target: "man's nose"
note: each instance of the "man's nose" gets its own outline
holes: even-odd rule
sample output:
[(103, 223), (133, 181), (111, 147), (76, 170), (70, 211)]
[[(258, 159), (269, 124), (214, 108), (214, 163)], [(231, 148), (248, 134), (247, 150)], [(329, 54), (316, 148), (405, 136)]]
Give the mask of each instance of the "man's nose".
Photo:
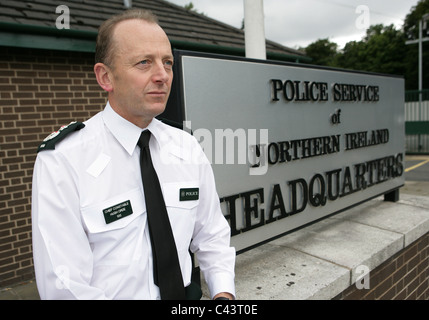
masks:
[(167, 82), (170, 78), (170, 72), (166, 70), (163, 62), (161, 61), (159, 62), (157, 62), (154, 66), (153, 75), (152, 80), (153, 78), (153, 82), (159, 83), (163, 83)]

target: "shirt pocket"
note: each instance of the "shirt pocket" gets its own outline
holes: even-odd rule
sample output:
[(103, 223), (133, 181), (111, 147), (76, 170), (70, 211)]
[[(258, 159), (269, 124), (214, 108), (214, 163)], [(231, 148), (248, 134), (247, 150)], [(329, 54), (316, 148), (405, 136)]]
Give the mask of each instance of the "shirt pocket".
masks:
[[(137, 188), (104, 201), (93, 205), (81, 208), (81, 212), (86, 229), (90, 234), (94, 234), (121, 229), (126, 227), (138, 217), (144, 214), (146, 210), (146, 208), (141, 189)], [(107, 215), (107, 223), (105, 215)]]
[[(198, 181), (184, 181), (182, 182), (177, 182), (165, 183), (162, 185), (164, 198), (173, 232), (178, 250), (188, 250), (192, 236), (196, 219), (199, 201), (199, 186)], [(189, 194), (183, 194), (183, 192), (189, 192)]]

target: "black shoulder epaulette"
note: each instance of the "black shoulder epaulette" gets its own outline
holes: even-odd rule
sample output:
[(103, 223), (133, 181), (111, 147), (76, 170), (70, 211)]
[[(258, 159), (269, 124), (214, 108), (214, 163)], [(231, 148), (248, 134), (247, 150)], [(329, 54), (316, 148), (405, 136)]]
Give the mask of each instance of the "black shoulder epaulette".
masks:
[(59, 130), (52, 133), (45, 138), (38, 148), (37, 152), (39, 152), (45, 150), (54, 150), (55, 148), (55, 144), (59, 142), (64, 139), (67, 135), (75, 131), (77, 131), (85, 127), (84, 123), (75, 121), (65, 126), (62, 126)]

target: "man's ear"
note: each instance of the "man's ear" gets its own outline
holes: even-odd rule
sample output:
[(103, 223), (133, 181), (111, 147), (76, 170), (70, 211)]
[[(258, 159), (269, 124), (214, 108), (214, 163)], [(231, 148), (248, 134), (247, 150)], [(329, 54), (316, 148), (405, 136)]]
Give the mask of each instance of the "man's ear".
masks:
[(94, 66), (94, 71), (98, 83), (105, 91), (109, 92), (113, 91), (112, 72), (111, 74), (110, 68), (106, 65), (102, 63), (96, 63)]

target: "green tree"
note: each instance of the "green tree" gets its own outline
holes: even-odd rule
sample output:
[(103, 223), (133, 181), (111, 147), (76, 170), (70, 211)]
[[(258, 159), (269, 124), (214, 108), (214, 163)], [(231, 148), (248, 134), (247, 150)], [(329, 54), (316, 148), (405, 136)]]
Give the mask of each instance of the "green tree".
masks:
[(422, 19), (423, 15), (429, 13), (429, 0), (420, 0), (417, 5), (412, 8), (409, 14), (405, 17), (404, 24), (404, 31), (407, 36), (408, 39), (410, 40), (414, 39), (418, 39), (418, 22)]
[(184, 5), (185, 10), (196, 13), (203, 15), (206, 15), (202, 12), (198, 12), (198, 11), (195, 7), (193, 3), (194, 2), (189, 2), (189, 3)]
[(194, 10), (194, 5), (191, 1), (190, 3), (184, 5), (184, 8), (189, 11), (194, 11), (195, 9)]
[(380, 25), (374, 25), (369, 27), (364, 38), (359, 42), (346, 45), (342, 54), (342, 60), (338, 66), (345, 68), (349, 68), (374, 72), (401, 75), (405, 75), (405, 60), (406, 50), (404, 33), (400, 30), (396, 30), (394, 25), (386, 26)]
[(365, 59), (363, 52), (364, 43), (361, 41), (352, 41), (347, 43), (341, 53), (337, 55), (335, 61), (333, 62), (333, 66), (343, 68), (357, 70), (361, 70), (370, 71), (366, 70), (363, 62)]
[(335, 42), (330, 42), (328, 38), (324, 39), (320, 39), (312, 43), (305, 48), (306, 55), (312, 58), (312, 64), (320, 65), (325, 66), (331, 66), (338, 53), (338, 46)]
[(405, 75), (405, 59), (407, 51), (404, 33), (400, 30), (396, 30), (394, 26), (373, 25), (369, 27), (364, 38), (360, 41), (352, 41), (347, 43), (342, 51), (338, 51), (336, 44), (324, 39), (318, 40), (305, 48), (306, 54), (313, 59), (312, 63), (322, 65), (364, 71), (400, 75)]
[[(419, 22), (425, 14), (429, 14), (429, 0), (420, 0), (417, 5), (412, 8), (410, 12), (405, 18), (403, 29), (406, 36), (407, 40), (416, 40), (419, 36)], [(410, 90), (414, 90), (418, 89), (418, 44), (411, 44), (407, 46), (406, 61), (406, 89)], [(423, 89), (429, 89), (429, 42), (423, 42), (422, 48), (423, 54)], [(429, 22), (426, 29), (423, 32), (423, 37), (429, 37)]]
[[(406, 40), (411, 40), (418, 39), (418, 28), (419, 22), (425, 14), (429, 14), (429, 0), (420, 0), (410, 11), (405, 18), (402, 30), (396, 30), (393, 25), (386, 26), (380, 25), (374, 25), (369, 27), (364, 38), (360, 41), (352, 41), (347, 43), (342, 51), (338, 51), (336, 44), (331, 42), (326, 39), (317, 40), (305, 48), (307, 55), (313, 59), (312, 63), (320, 65), (331, 66), (349, 69), (390, 74), (405, 76), (405, 85), (407, 90), (418, 89), (418, 44), (405, 45)], [(423, 43), (423, 88), (429, 89), (429, 41)], [(429, 37), (429, 20), (427, 26), (423, 33), (423, 37)]]

